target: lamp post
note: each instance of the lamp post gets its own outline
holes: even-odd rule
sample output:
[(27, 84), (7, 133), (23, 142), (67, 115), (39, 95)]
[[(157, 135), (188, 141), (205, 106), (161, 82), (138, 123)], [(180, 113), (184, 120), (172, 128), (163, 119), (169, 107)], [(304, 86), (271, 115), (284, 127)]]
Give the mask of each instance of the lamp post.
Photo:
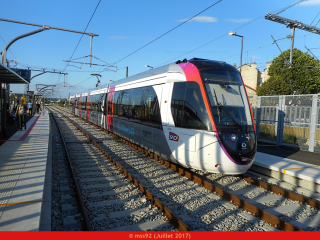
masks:
[(145, 67), (150, 67), (148, 68), (153, 69), (153, 67), (148, 65), (145, 65)]
[(233, 31), (229, 31), (231, 32), (227, 33), (231, 36), (235, 36), (240, 37), (242, 38), (241, 43), (241, 49), (240, 64), (240, 72), (241, 74), (242, 64), (242, 60), (243, 46), (243, 36), (235, 34), (237, 33)]

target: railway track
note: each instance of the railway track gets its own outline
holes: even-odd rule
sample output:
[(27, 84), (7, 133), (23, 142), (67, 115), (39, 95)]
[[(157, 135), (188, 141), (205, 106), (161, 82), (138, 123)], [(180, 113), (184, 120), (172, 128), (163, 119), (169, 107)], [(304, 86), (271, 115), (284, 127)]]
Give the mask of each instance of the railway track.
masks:
[[(121, 169), (122, 173), (135, 183), (144, 193), (145, 197), (156, 203), (166, 216), (165, 220), (170, 220), (178, 230), (198, 230), (211, 231), (215, 230), (228, 231), (248, 231), (301, 230), (318, 231), (320, 227), (319, 199), (306, 197), (278, 187), (247, 175), (239, 176), (226, 176), (219, 174), (213, 174), (197, 171), (193, 171), (160, 159), (156, 156), (123, 139), (115, 138), (108, 134), (99, 130), (94, 126), (64, 111), (63, 115), (68, 115), (91, 140), (101, 152), (116, 164), (117, 168)], [(93, 212), (91, 217), (100, 219), (104, 217)], [(84, 162), (79, 162), (79, 166), (85, 166)], [(92, 201), (85, 194), (85, 199)], [(106, 200), (99, 198), (100, 203)], [(150, 157), (158, 161), (150, 161)]]
[(146, 199), (145, 195), (132, 183), (125, 178), (121, 172), (110, 162), (106, 158), (83, 134), (64, 118), (53, 112), (55, 118), (62, 136), (65, 148), (65, 153), (63, 153), (68, 159), (73, 177), (68, 179), (63, 179), (65, 185), (60, 186), (61, 198), (63, 203), (61, 207), (63, 218), (63, 230), (96, 230), (101, 231), (106, 230), (111, 231), (132, 230), (130, 231), (147, 230), (175, 230), (172, 224), (170, 224), (159, 209)]

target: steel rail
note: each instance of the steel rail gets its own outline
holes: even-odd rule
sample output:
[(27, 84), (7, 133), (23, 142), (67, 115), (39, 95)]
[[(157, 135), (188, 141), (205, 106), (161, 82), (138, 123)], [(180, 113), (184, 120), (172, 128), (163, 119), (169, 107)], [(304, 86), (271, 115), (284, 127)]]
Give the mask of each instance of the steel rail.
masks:
[(46, 108), (50, 111), (53, 118), (59, 130), (60, 135), (63, 141), (64, 146), (66, 150), (67, 156), (67, 158), (69, 165), (68, 165), (70, 169), (72, 177), (73, 177), (74, 183), (76, 187), (77, 196), (78, 196), (77, 200), (78, 200), (83, 217), (85, 225), (85, 227), (84, 225), (86, 231), (92, 231), (90, 222), (87, 211), (86, 210), (85, 204), (81, 196), (82, 196), (78, 182), (70, 159), (71, 159), (67, 148), (67, 144), (66, 142), (60, 126), (58, 122), (54, 116), (53, 112), (48, 107)]
[[(186, 177), (199, 185), (204, 187), (210, 191), (221, 196), (226, 200), (231, 202), (247, 211), (251, 212), (252, 215), (260, 218), (266, 221), (276, 228), (286, 231), (303, 231), (303, 230), (283, 220), (278, 217), (273, 215), (266, 211), (261, 209), (254, 205), (236, 196), (231, 194), (226, 191), (215, 185), (209, 180), (207, 180), (198, 174), (192, 172), (186, 168), (168, 161), (159, 157), (155, 154), (149, 151), (144, 149), (137, 145), (127, 140), (122, 138), (117, 135), (78, 116), (72, 113), (72, 115), (90, 124), (120, 140), (120, 141), (141, 152), (153, 159), (159, 162), (177, 173)], [(254, 185), (258, 187), (261, 187), (276, 194), (280, 196), (280, 195), (294, 201), (298, 201), (302, 204), (303, 203), (307, 203), (312, 207), (320, 210), (320, 203), (309, 198), (303, 196), (269, 184), (262, 181), (251, 178), (244, 175), (237, 176), (240, 177), (249, 183)], [(70, 112), (66, 111), (70, 114)]]
[[(68, 117), (64, 115), (63, 115), (66, 119), (88, 138), (88, 140), (92, 143), (99, 149), (102, 154), (106, 156), (108, 160), (112, 162), (125, 177), (131, 182), (145, 195), (147, 199), (153, 203), (156, 207), (163, 211), (164, 216), (166, 216), (169, 222), (180, 231), (192, 231), (192, 228), (187, 224), (173, 212), (155, 196), (144, 186), (124, 168), (113, 158), (96, 142), (83, 130), (78, 126)], [(94, 126), (98, 126), (87, 121), (85, 122), (87, 122)], [(85, 119), (79, 118), (83, 121)], [(111, 134), (115, 137), (117, 135)], [(141, 147), (140, 150), (142, 151)]]
[(288, 191), (273, 185), (268, 184), (260, 180), (251, 178), (244, 175), (242, 175), (238, 176), (242, 178), (249, 183), (258, 187), (260, 187), (268, 191), (270, 191), (280, 196), (282, 196), (294, 201), (298, 201), (301, 204), (306, 203), (312, 207), (316, 209), (320, 210), (320, 202), (316, 201), (304, 196)]

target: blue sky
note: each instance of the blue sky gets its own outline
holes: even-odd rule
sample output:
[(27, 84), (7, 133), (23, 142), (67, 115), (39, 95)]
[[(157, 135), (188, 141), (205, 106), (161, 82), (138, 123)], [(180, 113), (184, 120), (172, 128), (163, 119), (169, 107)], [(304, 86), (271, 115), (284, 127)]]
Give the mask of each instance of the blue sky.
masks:
[[(6, 57), (10, 60), (19, 60), (16, 67), (21, 68), (44, 69), (48, 71), (63, 71), (68, 74), (65, 79), (65, 85), (63, 75), (47, 73), (35, 78), (31, 81), (30, 90), (35, 90), (35, 84), (56, 85), (54, 92), (55, 97), (66, 97), (70, 94), (80, 93), (95, 86), (98, 79), (90, 74), (101, 74), (101, 84), (108, 84), (110, 79), (115, 81), (124, 78), (126, 73), (125, 67), (129, 66), (129, 76), (148, 70), (145, 65), (156, 67), (185, 58), (189, 59), (195, 57), (224, 61), (231, 64), (240, 64), (240, 56), (241, 38), (229, 36), (228, 31), (235, 31), (240, 35), (244, 36), (243, 57), (243, 64), (251, 61), (257, 63), (259, 69), (263, 70), (267, 62), (278, 56), (280, 52), (272, 40), (271, 35), (276, 39), (281, 39), (278, 43), (282, 51), (290, 49), (290, 40), (283, 39), (292, 32), (284, 25), (263, 19), (267, 13), (274, 13), (299, 1), (297, 0), (270, 0), (266, 1), (258, 0), (204, 0), (200, 1), (190, 0), (102, 0), (93, 16), (99, 0), (12, 0), (1, 2), (0, 18), (51, 26), (79, 31), (84, 31), (92, 17), (86, 32), (100, 35), (93, 38), (92, 55), (99, 59), (93, 59), (93, 63), (103, 65), (116, 63), (117, 71), (111, 71), (102, 66), (95, 66), (83, 65), (72, 63), (66, 68), (66, 63), (62, 60), (76, 59), (81, 62), (88, 62), (89, 58), (82, 58), (90, 54), (90, 39), (88, 35), (83, 36), (77, 48), (81, 35), (52, 29), (18, 40), (9, 49)], [(320, 20), (320, 0), (309, 0), (294, 6), (278, 15), (313, 26)], [(0, 52), (14, 37), (39, 29), (38, 27), (0, 21)], [(320, 56), (319, 35), (304, 31), (296, 29), (295, 47), (305, 52), (306, 45), (316, 56)], [(184, 24), (142, 49), (124, 59), (123, 58), (217, 2), (219, 2), (192, 20)], [(12, 86), (11, 91), (21, 93), (24, 89), (20, 86)], [(32, 71), (32, 77), (40, 72)]]

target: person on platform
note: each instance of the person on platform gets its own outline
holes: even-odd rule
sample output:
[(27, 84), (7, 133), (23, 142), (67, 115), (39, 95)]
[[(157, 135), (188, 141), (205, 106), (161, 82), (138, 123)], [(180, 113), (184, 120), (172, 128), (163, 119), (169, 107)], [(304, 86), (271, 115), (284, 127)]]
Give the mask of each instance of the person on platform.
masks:
[(36, 111), (38, 115), (39, 113), (40, 107), (40, 103), (38, 102), (36, 102)]
[(30, 99), (28, 105), (27, 103), (28, 107), (28, 112), (31, 117), (32, 115), (33, 104), (31, 100)]
[(21, 132), (23, 125), (25, 128), (26, 131), (26, 120), (27, 106), (25, 105), (23, 100), (21, 98), (21, 104), (18, 105), (16, 113), (16, 119), (18, 116), (19, 120), (19, 129)]
[(13, 125), (15, 125), (15, 118), (16, 112), (16, 108), (13, 108), (11, 112), (10, 113), (10, 118), (9, 123)]

